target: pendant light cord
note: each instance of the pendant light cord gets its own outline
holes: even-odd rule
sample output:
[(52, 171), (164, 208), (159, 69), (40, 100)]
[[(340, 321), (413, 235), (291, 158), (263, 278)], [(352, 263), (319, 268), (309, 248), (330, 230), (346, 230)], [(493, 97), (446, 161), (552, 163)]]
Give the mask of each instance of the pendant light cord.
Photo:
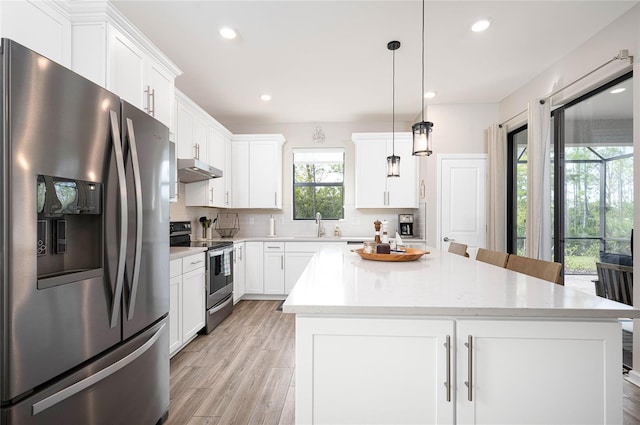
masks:
[(392, 52), (393, 56), (392, 75), (392, 156), (395, 156), (395, 48)]
[(424, 111), (425, 107), (424, 100), (424, 69), (425, 65), (424, 54), (424, 43), (425, 21), (425, 2), (426, 1), (422, 0), (422, 89), (421, 93), (422, 109), (421, 114), (422, 118), (422, 122), (424, 122)]

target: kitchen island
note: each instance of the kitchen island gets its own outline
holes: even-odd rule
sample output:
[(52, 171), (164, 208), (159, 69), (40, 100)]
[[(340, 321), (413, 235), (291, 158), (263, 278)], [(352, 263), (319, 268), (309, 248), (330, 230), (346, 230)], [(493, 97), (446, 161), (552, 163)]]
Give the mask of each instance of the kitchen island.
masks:
[(622, 358), (620, 318), (640, 318), (640, 310), (471, 259), (435, 250), (414, 262), (377, 262), (364, 260), (347, 248), (323, 249), (313, 258), (284, 304), (283, 312), (296, 314), (296, 424), (427, 424), (431, 423), (538, 424), (603, 424), (622, 423)]

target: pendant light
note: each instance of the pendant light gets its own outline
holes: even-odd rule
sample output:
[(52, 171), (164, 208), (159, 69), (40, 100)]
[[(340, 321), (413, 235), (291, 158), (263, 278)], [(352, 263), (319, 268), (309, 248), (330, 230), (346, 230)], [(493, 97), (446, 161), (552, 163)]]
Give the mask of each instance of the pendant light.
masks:
[(424, 29), (425, 11), (424, 0), (422, 0), (422, 89), (421, 91), (422, 107), (421, 111), (422, 121), (414, 124), (412, 127), (413, 137), (413, 155), (420, 156), (428, 156), (432, 154), (431, 141), (431, 134), (434, 123), (424, 120), (424, 111), (425, 107), (424, 102)]
[(392, 155), (387, 157), (387, 177), (399, 177), (400, 175), (399, 171), (400, 165), (400, 157), (395, 155), (395, 52), (401, 45), (399, 41), (391, 41), (387, 44), (387, 48), (392, 51), (393, 55), (392, 80)]

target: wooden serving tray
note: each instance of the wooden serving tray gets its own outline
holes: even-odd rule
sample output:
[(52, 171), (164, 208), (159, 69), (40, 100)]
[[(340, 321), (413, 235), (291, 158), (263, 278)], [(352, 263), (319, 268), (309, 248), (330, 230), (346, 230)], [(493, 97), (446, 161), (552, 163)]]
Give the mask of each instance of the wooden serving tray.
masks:
[(401, 253), (397, 252), (393, 252), (389, 254), (382, 254), (374, 253), (372, 254), (364, 253), (362, 248), (353, 250), (355, 252), (361, 257), (366, 260), (379, 261), (394, 262), (413, 261), (418, 259), (424, 255), (431, 252), (410, 248), (405, 248), (406, 252)]

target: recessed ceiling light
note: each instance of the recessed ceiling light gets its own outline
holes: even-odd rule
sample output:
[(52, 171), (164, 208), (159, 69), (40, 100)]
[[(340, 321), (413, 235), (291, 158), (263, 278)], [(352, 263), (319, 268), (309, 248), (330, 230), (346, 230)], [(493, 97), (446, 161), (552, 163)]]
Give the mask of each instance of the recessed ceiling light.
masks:
[(232, 39), (236, 39), (237, 35), (236, 31), (229, 27), (224, 27), (219, 30), (219, 33), (223, 38), (231, 40)]
[(271, 99), (271, 95), (267, 94), (262, 94), (260, 97), (260, 99), (266, 102), (270, 101)]
[(609, 92), (612, 94), (616, 94), (624, 92), (627, 89), (623, 87), (619, 87), (619, 88), (614, 89)]
[(424, 96), (427, 99), (431, 99), (435, 97), (437, 93), (434, 91), (429, 91), (425, 93)]
[(474, 32), (480, 32), (484, 31), (489, 28), (491, 24), (490, 20), (486, 19), (483, 19), (476, 22), (472, 25), (471, 30)]

